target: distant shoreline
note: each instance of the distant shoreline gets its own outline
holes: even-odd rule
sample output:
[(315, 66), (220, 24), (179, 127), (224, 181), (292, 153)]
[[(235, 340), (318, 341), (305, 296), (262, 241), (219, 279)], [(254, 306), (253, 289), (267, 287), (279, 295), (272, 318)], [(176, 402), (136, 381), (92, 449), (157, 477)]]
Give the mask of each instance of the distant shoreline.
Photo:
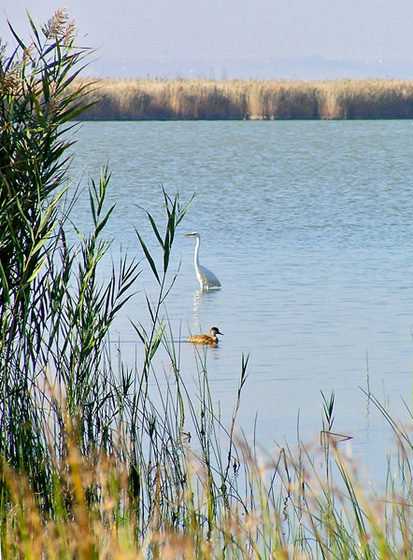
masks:
[[(249, 80), (224, 80), (220, 81), (204, 79), (191, 80), (187, 79), (164, 80), (160, 79), (112, 79), (106, 78), (97, 81), (85, 98), (85, 103), (94, 103), (79, 119), (84, 120), (275, 120), (316, 119), (328, 120), (339, 119), (413, 119), (413, 81), (402, 80), (352, 79), (317, 81)], [(73, 87), (85, 84), (88, 80), (78, 80)]]

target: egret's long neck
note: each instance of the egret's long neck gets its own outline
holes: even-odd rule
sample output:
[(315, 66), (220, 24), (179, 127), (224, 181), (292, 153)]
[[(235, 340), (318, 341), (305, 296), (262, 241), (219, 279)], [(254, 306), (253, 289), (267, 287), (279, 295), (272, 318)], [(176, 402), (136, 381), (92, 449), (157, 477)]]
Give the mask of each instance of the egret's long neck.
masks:
[(194, 260), (195, 266), (199, 265), (199, 255), (200, 239), (198, 236), (197, 238), (194, 255)]

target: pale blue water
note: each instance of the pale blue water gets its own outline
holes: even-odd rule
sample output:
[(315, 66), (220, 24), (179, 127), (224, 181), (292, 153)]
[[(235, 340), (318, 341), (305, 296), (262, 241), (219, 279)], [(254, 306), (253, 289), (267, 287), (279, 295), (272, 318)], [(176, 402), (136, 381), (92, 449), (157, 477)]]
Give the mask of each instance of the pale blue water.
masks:
[[(368, 401), (360, 388), (366, 388), (367, 356), (371, 391), (398, 417), (408, 418), (402, 399), (411, 407), (412, 396), (413, 250), (413, 121), (301, 121), (297, 122), (142, 122), (84, 123), (77, 133), (73, 179), (84, 169), (97, 180), (100, 169), (108, 160), (113, 172), (109, 199), (118, 203), (106, 235), (114, 238), (112, 253), (116, 256), (120, 246), (130, 254), (142, 258), (134, 227), (149, 241), (150, 232), (142, 206), (160, 219), (163, 211), (160, 182), (171, 195), (179, 191), (182, 202), (197, 193), (175, 241), (173, 269), (181, 265), (177, 282), (166, 304), (176, 340), (217, 325), (224, 334), (219, 348), (207, 351), (206, 360), (213, 398), (221, 406), (223, 421), (228, 426), (236, 394), (242, 353), (250, 355), (249, 378), (244, 389), (238, 424), (251, 437), (256, 423), (256, 440), (264, 445), (296, 441), (298, 414), (302, 440), (311, 439), (321, 427), (321, 393), (336, 392), (335, 430), (353, 436), (352, 448), (378, 477), (386, 467), (385, 450), (393, 447), (392, 437), (382, 417)], [(145, 293), (156, 296), (156, 287), (146, 264), (142, 263), (143, 271), (136, 288), (140, 290), (110, 334), (114, 340), (121, 338), (123, 359), (132, 366), (135, 350), (140, 360), (142, 351), (128, 318), (149, 325), (144, 303)], [(182, 235), (195, 230), (201, 233), (201, 263), (213, 270), (223, 284), (220, 291), (200, 294), (193, 266), (194, 239)], [(189, 381), (197, 373), (193, 346), (184, 341), (179, 345), (181, 373)], [(87, 215), (86, 210), (78, 206), (76, 220), (81, 223)]]

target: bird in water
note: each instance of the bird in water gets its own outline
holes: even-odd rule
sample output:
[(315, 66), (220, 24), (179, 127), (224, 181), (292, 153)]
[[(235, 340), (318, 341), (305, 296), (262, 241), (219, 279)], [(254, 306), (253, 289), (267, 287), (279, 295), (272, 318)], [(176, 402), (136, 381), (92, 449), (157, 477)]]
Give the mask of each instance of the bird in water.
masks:
[(187, 338), (187, 341), (197, 344), (212, 345), (216, 345), (219, 341), (216, 335), (218, 334), (223, 335), (217, 327), (211, 327), (209, 335), (203, 334), (193, 335)]
[(212, 288), (218, 288), (222, 286), (220, 282), (213, 272), (209, 270), (200, 264), (199, 259), (200, 237), (198, 232), (194, 231), (194, 232), (186, 234), (184, 236), (193, 236), (197, 238), (194, 255), (194, 263), (195, 267), (196, 275), (201, 287), (201, 290), (208, 290)]

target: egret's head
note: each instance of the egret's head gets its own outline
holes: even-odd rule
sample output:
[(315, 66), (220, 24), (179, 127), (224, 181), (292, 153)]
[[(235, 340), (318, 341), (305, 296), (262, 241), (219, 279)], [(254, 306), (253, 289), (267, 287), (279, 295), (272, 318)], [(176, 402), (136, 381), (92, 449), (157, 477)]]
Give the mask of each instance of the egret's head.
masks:
[(195, 232), (188, 233), (183, 235), (188, 236), (192, 236), (199, 237), (199, 236), (198, 232), (194, 231)]

